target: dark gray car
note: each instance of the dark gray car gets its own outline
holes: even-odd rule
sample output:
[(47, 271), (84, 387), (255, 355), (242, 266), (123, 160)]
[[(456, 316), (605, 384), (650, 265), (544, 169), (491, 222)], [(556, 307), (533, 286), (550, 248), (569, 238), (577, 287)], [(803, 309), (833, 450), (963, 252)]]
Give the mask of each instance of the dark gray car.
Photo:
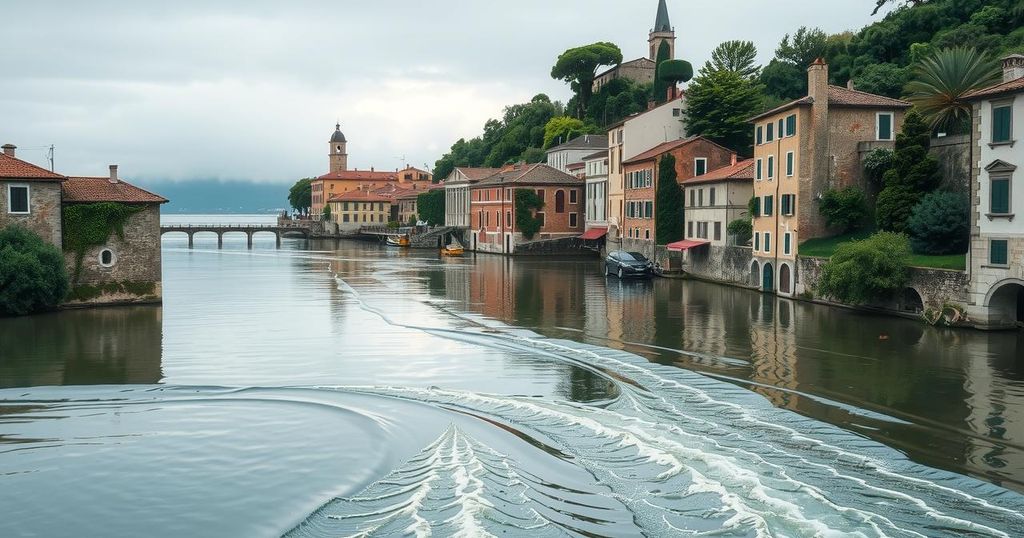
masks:
[(605, 274), (610, 275), (614, 274), (620, 278), (635, 277), (641, 277), (646, 278), (652, 275), (654, 267), (653, 263), (639, 252), (612, 251), (605, 260)]

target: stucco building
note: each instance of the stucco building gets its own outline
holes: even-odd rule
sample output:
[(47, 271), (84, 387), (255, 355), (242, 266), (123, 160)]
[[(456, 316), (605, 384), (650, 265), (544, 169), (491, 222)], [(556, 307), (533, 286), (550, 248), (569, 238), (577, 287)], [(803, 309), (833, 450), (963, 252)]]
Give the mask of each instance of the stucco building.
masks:
[[(508, 166), (498, 173), (478, 182), (470, 187), (471, 234), (469, 248), (476, 251), (513, 254), (517, 245), (525, 241), (578, 236), (583, 232), (583, 201), (585, 181), (544, 164), (517, 164)], [(535, 191), (544, 204), (542, 209), (533, 213), (542, 221), (540, 229), (531, 239), (525, 237), (516, 222), (515, 190), (526, 189)]]
[(607, 147), (607, 135), (581, 135), (547, 150), (547, 165), (566, 173), (575, 173), (569, 168), (582, 168), (581, 166), (583, 158), (599, 150)]
[(336, 223), (341, 232), (354, 232), (365, 226), (386, 226), (391, 219), (392, 207), (392, 198), (369, 190), (354, 190), (332, 197), (329, 201), (331, 209), (331, 220)]
[(675, 159), (676, 181), (684, 181), (697, 176), (702, 176), (712, 169), (717, 169), (735, 162), (735, 153), (703, 137), (698, 136), (663, 143), (624, 162), (623, 166), (625, 178), (624, 189), (625, 212), (624, 217), (624, 239), (628, 244), (630, 250), (637, 250), (653, 255), (657, 226), (656, 195), (659, 179), (659, 163), (663, 156), (670, 155)]
[(691, 240), (703, 240), (714, 246), (725, 246), (733, 243), (727, 233), (728, 224), (737, 219), (751, 219), (748, 210), (748, 203), (753, 194), (754, 162), (751, 158), (710, 171), (703, 175), (692, 177), (681, 182), (684, 192), (685, 209), (684, 216), (685, 220), (684, 233), (685, 238)]
[(870, 193), (861, 160), (862, 149), (892, 146), (910, 103), (853, 89), (829, 85), (828, 65), (819, 59), (808, 68), (809, 95), (752, 118), (755, 133), (754, 162), (754, 194), (758, 210), (753, 219), (753, 261), (751, 267), (751, 283), (766, 291), (789, 295), (803, 291), (795, 266), (799, 243), (810, 239), (832, 235), (818, 209), (818, 201), (827, 190), (856, 186)]
[(470, 228), (470, 208), (469, 187), (483, 179), (499, 172), (500, 168), (488, 168), (456, 167), (444, 181), (445, 195), (445, 226), (465, 228)]
[(583, 158), (585, 169), (584, 177), (586, 185), (584, 219), (586, 229), (601, 228), (606, 230), (608, 226), (607, 217), (608, 158), (608, 149), (602, 149)]
[(1024, 326), (1024, 220), (1015, 217), (1017, 211), (1024, 213), (1024, 171), (1018, 168), (1024, 164), (1024, 148), (1016, 145), (1024, 123), (1024, 55), (1014, 54), (1003, 59), (1003, 82), (968, 94), (973, 109), (972, 142), (976, 158), (972, 164), (972, 192), (969, 304), (969, 316), (978, 325), (989, 327)]

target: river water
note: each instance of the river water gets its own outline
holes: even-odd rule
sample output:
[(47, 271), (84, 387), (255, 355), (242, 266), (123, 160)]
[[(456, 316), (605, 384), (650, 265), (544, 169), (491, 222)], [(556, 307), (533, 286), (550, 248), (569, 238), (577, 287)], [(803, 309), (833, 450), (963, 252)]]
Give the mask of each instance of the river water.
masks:
[[(227, 236), (221, 251), (214, 236), (198, 236), (192, 251), (183, 236), (164, 237), (164, 305), (70, 311), (0, 321), (0, 536), (428, 536), (680, 536), (1024, 536), (1024, 335), (930, 328), (911, 320), (879, 317), (763, 296), (749, 291), (689, 281), (621, 281), (603, 276), (595, 260), (510, 259), (485, 255), (446, 260), (429, 251), (404, 251), (366, 243), (287, 240), (279, 251), (268, 234), (247, 251), (244, 236)], [(214, 217), (164, 217), (165, 222), (211, 222)], [(267, 217), (220, 217), (230, 222), (259, 221)]]

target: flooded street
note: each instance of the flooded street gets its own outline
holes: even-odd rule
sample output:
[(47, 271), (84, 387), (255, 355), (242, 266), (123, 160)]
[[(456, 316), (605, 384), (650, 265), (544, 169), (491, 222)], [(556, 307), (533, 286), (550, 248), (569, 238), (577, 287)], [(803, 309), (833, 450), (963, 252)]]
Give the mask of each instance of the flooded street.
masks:
[(164, 305), (63, 312), (0, 321), (0, 470), (1, 536), (29, 535), (274, 536), (404, 535), (433, 528), (435, 535), (668, 536), (691, 532), (799, 536), (827, 533), (869, 536), (1021, 536), (1024, 530), (1024, 344), (1022, 332), (992, 333), (932, 328), (916, 321), (882, 317), (769, 297), (745, 290), (683, 280), (625, 281), (603, 277), (597, 260), (512, 259), (483, 255), (444, 259), (430, 251), (408, 251), (361, 243), (288, 240), (276, 251), (273, 236), (257, 236), (254, 250), (247, 251), (244, 237), (198, 237), (192, 251), (183, 236), (164, 237)]

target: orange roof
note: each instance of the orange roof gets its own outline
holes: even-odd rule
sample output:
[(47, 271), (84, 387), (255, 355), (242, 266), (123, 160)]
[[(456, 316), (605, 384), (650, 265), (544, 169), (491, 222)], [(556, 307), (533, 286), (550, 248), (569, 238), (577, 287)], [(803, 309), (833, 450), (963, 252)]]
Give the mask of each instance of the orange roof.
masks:
[[(837, 86), (828, 85), (828, 104), (834, 106), (857, 107), (890, 109), (897, 108), (909, 108), (913, 105), (906, 101)], [(753, 122), (757, 120), (786, 110), (801, 105), (811, 105), (815, 101), (810, 96), (806, 96), (752, 117), (748, 121)]]
[(394, 181), (398, 181), (397, 172), (359, 171), (349, 170), (338, 172), (329, 173), (316, 178), (319, 180), (357, 180)]
[(66, 179), (65, 176), (60, 175), (35, 165), (8, 155), (0, 153), (0, 178), (9, 179), (15, 179), (29, 181), (62, 181)]
[(370, 192), (363, 190), (355, 190), (331, 197), (328, 201), (331, 202), (386, 202), (390, 203), (391, 199), (390, 197), (381, 195), (374, 192)]
[(111, 183), (108, 177), (70, 177), (62, 184), (63, 202), (80, 203), (98, 202), (151, 203), (162, 204), (169, 202), (165, 198), (120, 180), (116, 183)]
[(460, 167), (455, 168), (462, 173), (469, 181), (479, 181), (495, 174), (502, 170), (499, 168), (482, 168)]
[(701, 176), (698, 176), (681, 181), (682, 184), (687, 185), (717, 181), (730, 180), (754, 180), (754, 159), (747, 159), (734, 164), (719, 168), (711, 171)]

